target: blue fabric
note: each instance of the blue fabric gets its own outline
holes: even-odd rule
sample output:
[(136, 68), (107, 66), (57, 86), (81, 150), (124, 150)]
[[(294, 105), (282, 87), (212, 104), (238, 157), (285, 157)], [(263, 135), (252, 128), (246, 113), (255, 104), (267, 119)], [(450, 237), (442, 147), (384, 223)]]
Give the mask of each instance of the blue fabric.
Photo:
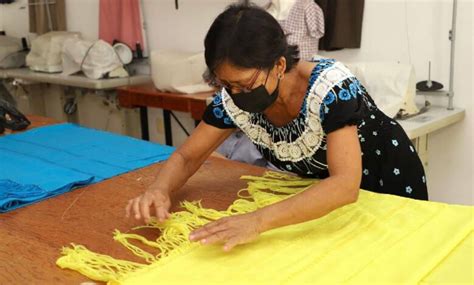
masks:
[(93, 183), (165, 160), (170, 156), (174, 148), (97, 130), (82, 127), (72, 124), (61, 124), (34, 129), (23, 133), (0, 137), (0, 213), (10, 211), (69, 191), (78, 187)]

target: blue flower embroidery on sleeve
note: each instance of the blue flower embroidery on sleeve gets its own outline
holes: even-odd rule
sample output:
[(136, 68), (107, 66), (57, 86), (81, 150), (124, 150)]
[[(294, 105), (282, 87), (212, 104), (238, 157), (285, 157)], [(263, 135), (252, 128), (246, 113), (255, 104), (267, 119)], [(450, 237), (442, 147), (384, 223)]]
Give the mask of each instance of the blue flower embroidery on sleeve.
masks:
[(220, 95), (216, 95), (218, 96), (215, 96), (213, 100), (213, 104), (218, 105), (222, 103), (222, 99)]
[(366, 90), (365, 89), (361, 84), (359, 80), (357, 80), (355, 81), (358, 91), (357, 89), (358, 94), (362, 95), (366, 93)]
[(224, 114), (223, 112), (220, 108), (216, 107), (213, 110), (213, 112), (216, 118), (220, 119), (223, 118)]
[(320, 118), (323, 122), (325, 117), (324, 106), (326, 105), (322, 104), (320, 106), (320, 113), (319, 111)]
[(233, 122), (229, 117), (225, 117), (224, 119), (224, 123), (228, 125), (233, 125)]
[(351, 95), (355, 98), (357, 97), (359, 89), (356, 83), (357, 82), (354, 82), (350, 84), (349, 87)]
[(342, 89), (342, 91), (341, 89), (338, 95), (341, 100), (346, 101), (350, 100), (352, 98), (350, 93), (346, 89)]
[(336, 97), (333, 91), (329, 91), (325, 97), (324, 96), (323, 103), (326, 105), (328, 105), (334, 102), (336, 98)]

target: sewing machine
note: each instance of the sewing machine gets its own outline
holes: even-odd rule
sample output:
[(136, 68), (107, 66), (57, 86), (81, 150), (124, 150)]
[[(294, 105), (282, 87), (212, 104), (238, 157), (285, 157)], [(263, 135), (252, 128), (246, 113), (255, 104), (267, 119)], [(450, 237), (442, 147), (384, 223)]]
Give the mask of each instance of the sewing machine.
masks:
[(22, 45), (21, 40), (13, 37), (5, 36), (0, 36), (0, 69), (4, 69), (17, 68), (25, 65), (26, 50), (25, 52)]

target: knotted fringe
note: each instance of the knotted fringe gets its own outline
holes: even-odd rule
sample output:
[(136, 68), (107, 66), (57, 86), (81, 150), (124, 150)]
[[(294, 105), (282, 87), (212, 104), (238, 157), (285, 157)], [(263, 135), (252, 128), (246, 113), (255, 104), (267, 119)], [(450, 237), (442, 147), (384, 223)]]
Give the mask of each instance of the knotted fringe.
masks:
[[(224, 211), (203, 208), (200, 202), (182, 202), (181, 205), (186, 211), (172, 213), (170, 218), (162, 224), (153, 219), (148, 225), (136, 227), (132, 229), (152, 228), (159, 230), (162, 234), (154, 241), (149, 240), (138, 234), (125, 233), (115, 230), (114, 239), (130, 250), (135, 255), (144, 259), (147, 264), (142, 264), (113, 258), (109, 256), (95, 253), (80, 245), (72, 244), (70, 248), (62, 248), (62, 256), (55, 263), (60, 267), (74, 270), (94, 280), (103, 281), (113, 283), (117, 282), (128, 274), (152, 263), (161, 262), (163, 258), (178, 255), (198, 245), (189, 241), (188, 237), (191, 231), (212, 221), (228, 216), (247, 213), (282, 200), (304, 190), (315, 183), (315, 179), (305, 179), (276, 172), (266, 172), (263, 177), (251, 176), (244, 176), (240, 178), (248, 182), (248, 187), (238, 192), (239, 198)], [(145, 245), (160, 251), (155, 255), (131, 243), (131, 240), (139, 241)], [(242, 194), (246, 189), (248, 196)]]
[(141, 268), (145, 267), (146, 265), (123, 260), (115, 259), (109, 256), (95, 253), (80, 245), (71, 244), (71, 247), (62, 249), (62, 257), (57, 260), (57, 265), (62, 268), (66, 268), (74, 270), (94, 280), (107, 282), (110, 281), (116, 281), (127, 274)]

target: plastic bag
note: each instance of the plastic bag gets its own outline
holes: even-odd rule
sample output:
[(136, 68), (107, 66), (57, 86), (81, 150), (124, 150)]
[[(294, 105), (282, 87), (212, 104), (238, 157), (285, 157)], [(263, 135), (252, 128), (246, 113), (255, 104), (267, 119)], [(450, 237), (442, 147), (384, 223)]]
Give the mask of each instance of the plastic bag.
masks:
[(163, 91), (166, 91), (182, 93), (195, 93), (211, 91), (213, 90), (204, 80), (202, 76), (207, 69), (204, 57), (204, 53), (194, 53), (174, 51), (151, 51), (151, 70), (152, 80), (156, 88)]
[(110, 44), (102, 40), (92, 42), (79, 39), (70, 39), (64, 42), (62, 59), (63, 65), (63, 75), (70, 75), (82, 70), (87, 77), (93, 79), (98, 79), (102, 78), (107, 74), (115, 69), (123, 67), (122, 61), (118, 54)]
[(39, 36), (32, 41), (31, 50), (26, 59), (26, 63), (29, 68), (35, 71), (54, 73), (62, 71), (62, 57), (61, 55), (64, 42), (69, 39), (80, 39), (81, 37), (80, 33), (70, 32), (50, 32)]

